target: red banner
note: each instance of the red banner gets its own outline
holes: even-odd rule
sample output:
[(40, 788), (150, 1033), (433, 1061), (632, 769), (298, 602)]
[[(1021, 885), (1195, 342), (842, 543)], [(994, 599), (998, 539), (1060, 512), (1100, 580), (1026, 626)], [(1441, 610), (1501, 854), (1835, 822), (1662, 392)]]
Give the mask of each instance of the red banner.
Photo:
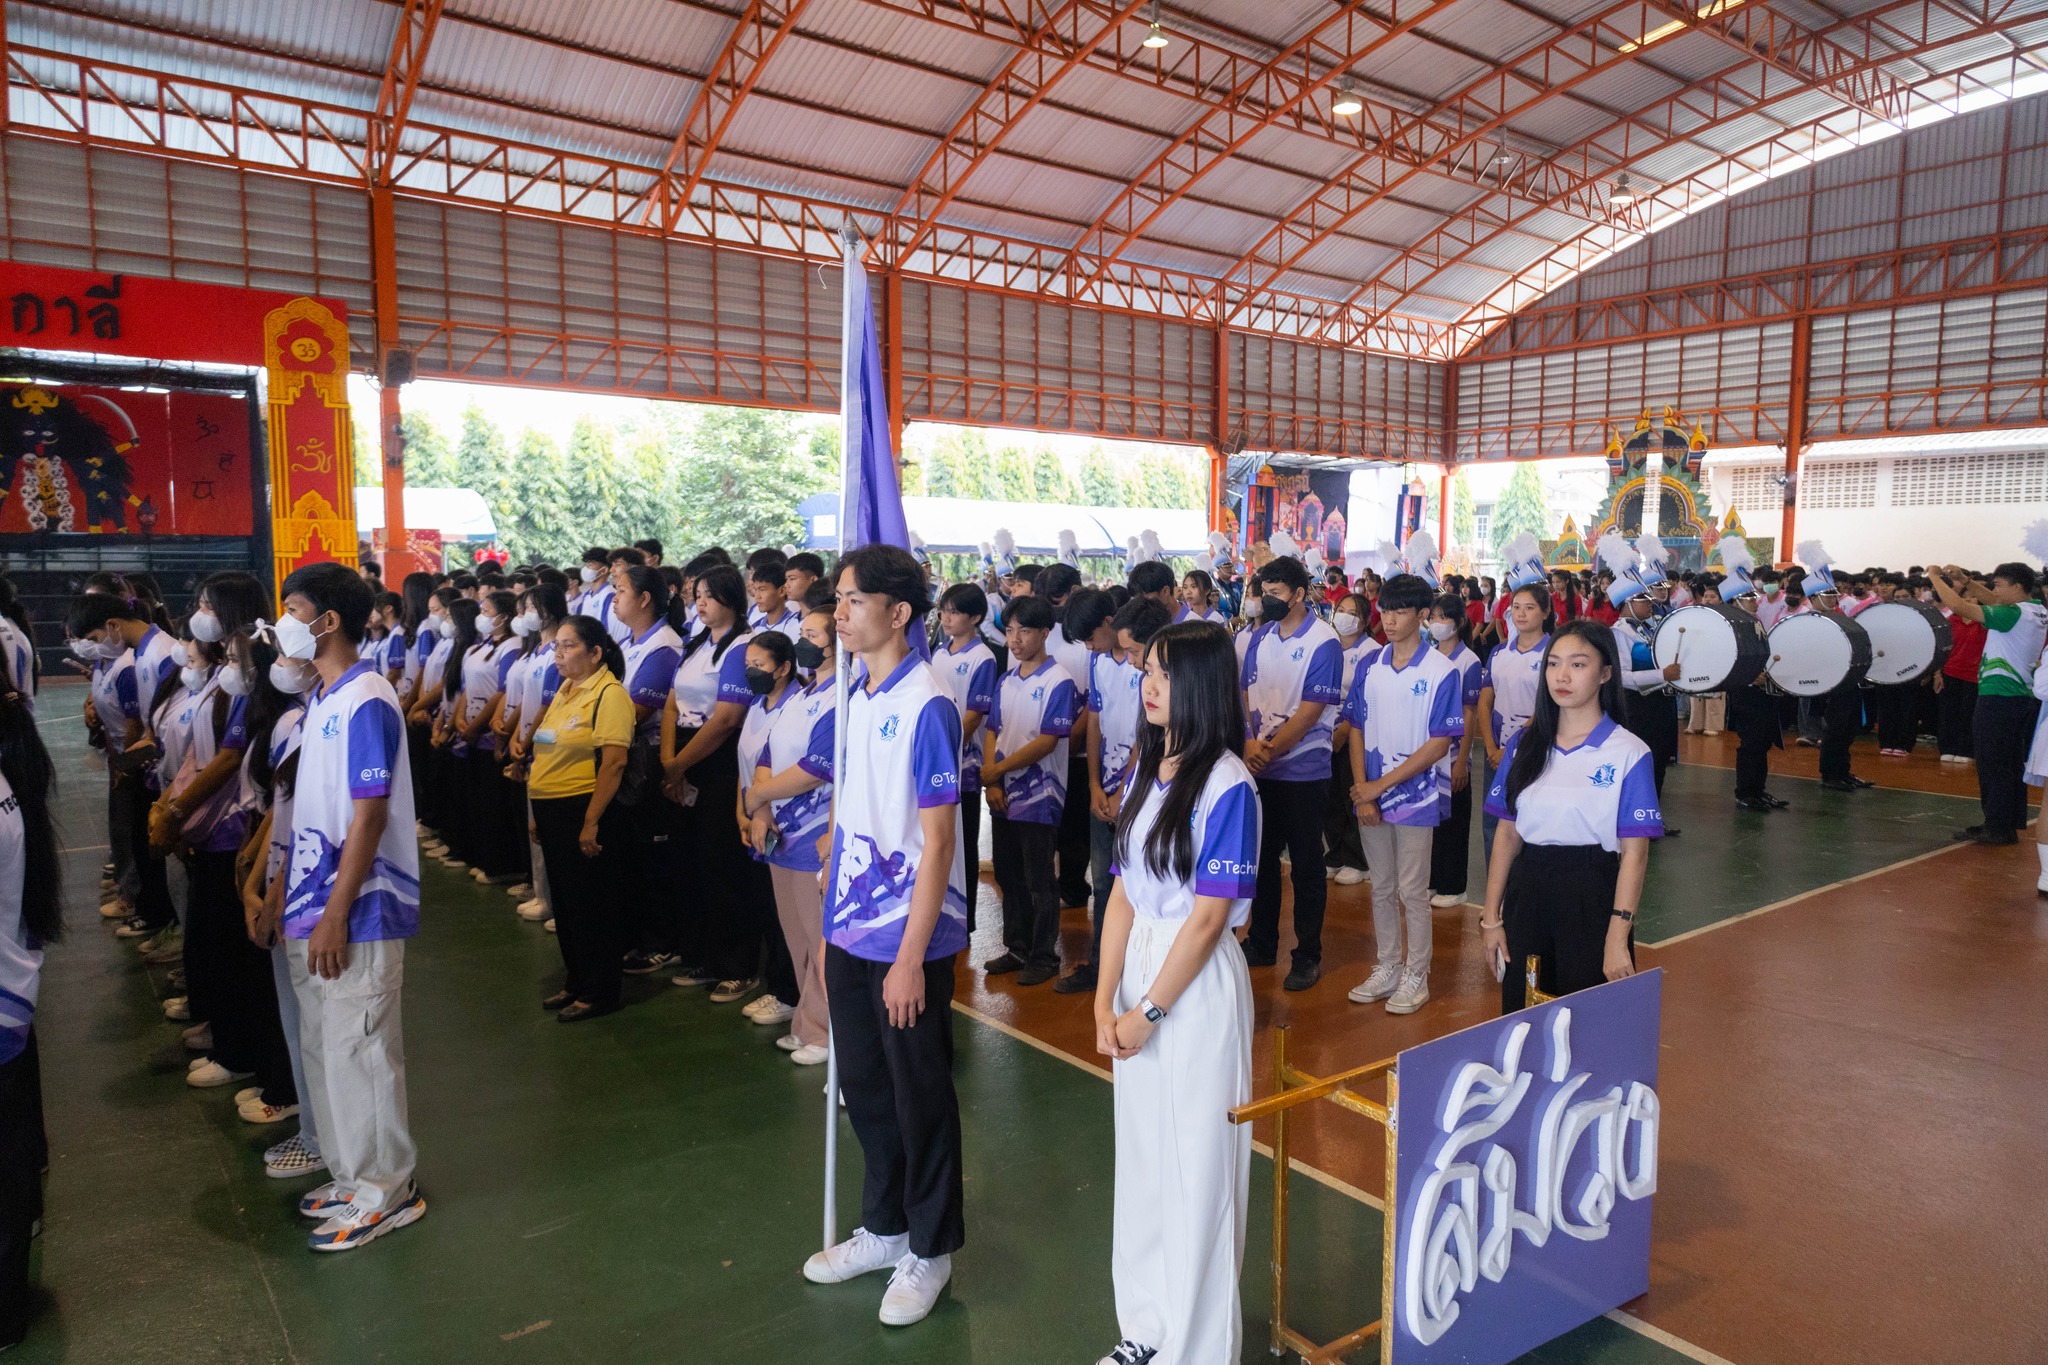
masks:
[(247, 403), (234, 395), (176, 390), (169, 395), (171, 443), (171, 518), (176, 533), (239, 536), (251, 535), (253, 527), (250, 415)]
[[(47, 350), (87, 352), (165, 360), (250, 365), (264, 365), (264, 319), (293, 300), (289, 294), (134, 275), (114, 275), (0, 261), (0, 344)], [(319, 301), (345, 326), (345, 305), (336, 299)]]

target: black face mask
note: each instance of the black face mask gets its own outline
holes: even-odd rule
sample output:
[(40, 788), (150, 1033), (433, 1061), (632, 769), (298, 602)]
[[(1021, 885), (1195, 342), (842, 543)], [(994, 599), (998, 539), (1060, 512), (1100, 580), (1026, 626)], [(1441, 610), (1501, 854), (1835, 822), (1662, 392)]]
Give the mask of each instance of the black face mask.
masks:
[(765, 696), (773, 691), (776, 683), (774, 674), (767, 670), (751, 667), (745, 669), (745, 679), (750, 691), (757, 696)]
[(823, 647), (807, 639), (800, 638), (794, 642), (794, 654), (796, 665), (806, 670), (815, 670), (821, 666), (825, 658), (825, 651)]
[(1263, 596), (1260, 601), (1261, 615), (1265, 621), (1276, 623), (1285, 619), (1291, 609), (1290, 604), (1278, 596), (1268, 594)]

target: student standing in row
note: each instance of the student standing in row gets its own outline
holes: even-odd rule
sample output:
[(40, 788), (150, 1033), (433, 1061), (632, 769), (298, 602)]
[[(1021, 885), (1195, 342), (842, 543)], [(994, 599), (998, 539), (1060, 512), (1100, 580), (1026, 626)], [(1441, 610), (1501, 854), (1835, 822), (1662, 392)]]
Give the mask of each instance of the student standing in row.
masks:
[[(1509, 637), (1489, 654), (1482, 672), (1477, 710), (1489, 775), (1499, 772), (1508, 742), (1526, 726), (1539, 696), (1541, 660), (1552, 624), (1550, 596), (1538, 566), (1535, 578), (1524, 578), (1510, 565), (1506, 617)], [(1483, 847), (1490, 860), (1497, 823), (1490, 813), (1482, 812)]]
[(1422, 620), (1433, 598), (1427, 581), (1413, 573), (1388, 578), (1378, 602), (1388, 644), (1362, 659), (1343, 713), (1351, 728), (1350, 788), (1373, 889), (1373, 913), (1377, 958), (1372, 974), (1347, 994), (1355, 1004), (1385, 1000), (1390, 1014), (1412, 1014), (1426, 1002), (1433, 939), (1429, 884), (1433, 832), (1449, 813), (1451, 751), (1464, 735), (1462, 678), (1458, 669), (1426, 637)]
[(308, 1240), (314, 1251), (346, 1251), (420, 1218), (426, 1206), (413, 1181), (417, 1155), (408, 1129), (401, 1003), (406, 942), (418, 929), (419, 880), (404, 726), (390, 683), (354, 658), (370, 610), (371, 590), (345, 565), (324, 562), (298, 569), (284, 582), (276, 639), (284, 657), (313, 662), (321, 683), (310, 699), (294, 789), (289, 874), (272, 885), (269, 926), (283, 926), (301, 1017), (302, 1054), (323, 1151), (334, 1179), (300, 1199), (301, 1213), (320, 1220)]
[[(1612, 626), (1627, 704), (1620, 717), (1625, 727), (1644, 742), (1654, 757), (1654, 782), (1660, 798), (1665, 772), (1677, 756), (1678, 728), (1675, 697), (1670, 686), (1683, 670), (1677, 660), (1661, 668), (1655, 664), (1650, 623), (1655, 606), (1649, 574), (1663, 581), (1660, 569), (1648, 564), (1640, 571), (1621, 571), (1607, 597), (1622, 615)], [(1662, 832), (1675, 837), (1680, 831), (1669, 827)]]
[(1250, 912), (1245, 948), (1249, 966), (1273, 966), (1278, 953), (1283, 850), (1291, 861), (1295, 942), (1286, 990), (1307, 990), (1320, 978), (1322, 926), (1327, 902), (1322, 833), (1331, 769), (1331, 735), (1341, 701), (1342, 648), (1333, 629), (1308, 609), (1313, 580), (1299, 560), (1281, 557), (1259, 571), (1261, 625), (1251, 632), (1242, 661), (1241, 680), (1251, 733), (1244, 759), (1256, 778), (1264, 821), (1257, 889)]
[[(1068, 636), (1062, 619), (1066, 606), (1082, 582), (1077, 568), (1058, 563), (1044, 566), (1031, 583), (1031, 595), (1044, 600), (1053, 610), (1054, 625), (1046, 640), (1045, 650), (1073, 682), (1078, 699), (1085, 688), (1090, 655), (1087, 643)], [(1091, 853), (1087, 804), (1077, 799), (1064, 805), (1057, 828), (1057, 898), (1060, 906), (1088, 905), (1091, 891), (1088, 875)], [(1084, 708), (1074, 715), (1072, 742), (1065, 750), (1068, 766), (1062, 790), (1078, 795), (1087, 790), (1087, 729), (1090, 722)]]
[[(1356, 815), (1350, 795), (1350, 727), (1340, 711), (1332, 732), (1332, 759), (1330, 788), (1325, 810), (1326, 867), (1336, 885), (1356, 885), (1366, 879), (1366, 863)], [(1385, 642), (1372, 637), (1366, 624), (1369, 616), (1376, 623), (1378, 614), (1359, 592), (1352, 592), (1339, 599), (1329, 620), (1343, 650), (1340, 694), (1348, 698), (1360, 662)]]
[(1998, 565), (1992, 572), (1989, 589), (1976, 585), (1957, 567), (1930, 568), (1929, 578), (1943, 606), (1964, 620), (1983, 624), (1987, 632), (1979, 669), (1978, 692), (1973, 725), (1973, 746), (1980, 791), (1982, 822), (1956, 837), (1993, 845), (2014, 844), (2027, 816), (2025, 782), (2026, 760), (2040, 706), (2033, 693), (2032, 676), (2048, 641), (2048, 611), (2035, 597), (2039, 582), (2030, 566), (2017, 562)]
[(23, 692), (17, 686), (0, 693), (0, 1351), (25, 1339), (30, 1315), (29, 1271), (31, 1239), (43, 1213), (42, 1186), (48, 1155), (34, 1024), (45, 947), (62, 935), (62, 870), (48, 803), (56, 775)]
[(1094, 1009), (1098, 1051), (1113, 1059), (1116, 1156), (1112, 1267), (1121, 1342), (1099, 1365), (1235, 1365), (1241, 1349), (1242, 1320), (1238, 1288), (1244, 1249), (1251, 1141), (1247, 1126), (1229, 1124), (1226, 1110), (1251, 1099), (1252, 992), (1244, 958), (1232, 931), (1247, 921), (1259, 861), (1260, 809), (1252, 774), (1241, 758), (1246, 726), (1237, 691), (1234, 651), (1225, 632), (1199, 621), (1162, 628), (1143, 650), (1142, 721), (1116, 820), (1114, 885), (1102, 945)]
[(1547, 646), (1543, 661), (1544, 685), (1528, 727), (1513, 738), (1487, 797), (1487, 810), (1499, 821), (1480, 924), (1484, 958), (1501, 985), (1503, 1014), (1526, 1004), (1525, 958), (1539, 956), (1538, 986), (1549, 994), (1564, 994), (1634, 974), (1632, 924), (1640, 904), (1650, 841), (1662, 835), (1652, 756), (1643, 741), (1619, 726), (1614, 717), (1623, 705), (1619, 661), (1610, 629), (1587, 620), (1562, 627)]
[(1464, 903), (1469, 875), (1469, 838), (1474, 798), (1471, 757), (1478, 731), (1477, 707), (1483, 663), (1469, 645), (1472, 626), (1462, 598), (1456, 594), (1442, 594), (1436, 600), (1426, 626), (1433, 647), (1448, 660), (1459, 675), (1464, 728), (1450, 754), (1450, 803), (1445, 817), (1432, 838), (1430, 880), (1432, 907), (1445, 908)]
[(952, 1076), (954, 956), (966, 946), (966, 889), (958, 844), (958, 715), (926, 665), (911, 654), (906, 631), (930, 606), (923, 570), (904, 549), (872, 544), (850, 552), (840, 563), (835, 618), (840, 638), (862, 665), (848, 698), (846, 770), (837, 780), (825, 924), (825, 975), (845, 1105), (868, 1167), (863, 1189), (863, 1224), (846, 1240), (809, 1258), (803, 1272), (814, 1283), (835, 1283), (893, 1267), (879, 1316), (885, 1325), (908, 1325), (926, 1317), (951, 1275), (951, 1255), (964, 1245), (961, 1128)]
[(1058, 940), (1060, 899), (1054, 863), (1063, 812), (1068, 798), (1068, 744), (1080, 710), (1078, 690), (1069, 674), (1045, 652), (1054, 625), (1052, 606), (1036, 595), (1013, 602), (1005, 634), (1013, 665), (1000, 679), (985, 730), (981, 776), (992, 815), (991, 838), (995, 878), (1002, 897), (1005, 952), (983, 965), (989, 976), (1017, 972), (1020, 986), (1038, 985), (1056, 976), (1060, 965)]
[(982, 725), (993, 707), (996, 682), (1002, 671), (983, 633), (988, 603), (984, 590), (974, 583), (960, 583), (947, 590), (940, 602), (939, 619), (943, 643), (931, 660), (934, 675), (954, 704), (961, 723), (962, 745), (960, 776), (963, 861), (969, 873), (968, 928), (975, 928), (980, 861)]

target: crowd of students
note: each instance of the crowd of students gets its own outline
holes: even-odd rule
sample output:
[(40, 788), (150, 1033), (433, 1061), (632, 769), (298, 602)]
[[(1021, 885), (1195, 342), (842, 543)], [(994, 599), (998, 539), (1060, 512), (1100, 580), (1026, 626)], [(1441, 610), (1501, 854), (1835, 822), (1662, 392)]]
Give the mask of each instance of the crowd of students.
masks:
[[(1291, 992), (1319, 984), (1328, 883), (1372, 882), (1374, 966), (1348, 999), (1406, 1015), (1428, 1004), (1434, 912), (1464, 903), (1475, 791), (1488, 863), (1478, 925), (1507, 1010), (1523, 1003), (1522, 958), (1539, 956), (1543, 989), (1561, 993), (1627, 975), (1650, 842), (1666, 834), (1660, 793), (1680, 728), (1670, 675), (1644, 656), (1659, 613), (1724, 594), (1763, 617), (1809, 608), (1800, 571), (1666, 576), (1647, 561), (1594, 577), (1511, 559), (1505, 593), (1419, 562), (1349, 580), (1281, 555), (1248, 573), (1137, 563), (1120, 582), (1089, 584), (1071, 563), (1012, 566), (936, 591), (929, 565), (906, 550), (871, 545), (828, 567), (816, 554), (707, 550), (677, 567), (653, 541), (586, 551), (579, 564), (410, 575), (390, 593), (371, 572), (315, 564), (281, 584), (281, 614), (251, 575), (213, 574), (174, 622), (144, 576), (95, 575), (68, 609), (66, 631), (91, 680), (84, 723), (108, 762), (105, 916), (177, 985), (164, 1013), (186, 1025), (192, 1087), (233, 1087), (242, 1119), (298, 1127), (264, 1154), (271, 1176), (328, 1175), (297, 1201), (318, 1251), (354, 1249), (424, 1214), (407, 1120), (401, 1012), (405, 941), (418, 930), (422, 855), (508, 893), (519, 917), (557, 933), (564, 973), (540, 1004), (566, 1025), (618, 1011), (624, 975), (663, 975), (766, 1026), (797, 1066), (838, 1058), (845, 1108), (868, 1161), (861, 1228), (803, 1268), (818, 1283), (889, 1269), (880, 1320), (907, 1325), (929, 1312), (966, 1237), (948, 1005), (976, 917), (984, 804), (1002, 940), (985, 973), (1092, 997), (1099, 1049), (1116, 1064), (1115, 1276), (1123, 1340), (1105, 1361), (1235, 1360), (1249, 1143), (1219, 1115), (1250, 1097), (1251, 971), (1278, 964), (1285, 878), (1292, 886)], [(1928, 695), (1976, 691), (1972, 744), (1986, 788), (1982, 842), (2009, 842), (2048, 763), (2033, 720), (2047, 616), (2026, 565), (2004, 565), (1981, 581), (1945, 568), (1924, 580), (1980, 661)], [(0, 591), (0, 778), (0, 1049), (0, 1098), (33, 1091), (35, 971), (57, 921), (34, 870), (47, 823), (26, 616)], [(1772, 810), (1755, 741), (1775, 742), (1779, 700), (1745, 692), (1724, 703), (1741, 743), (1735, 794), (1746, 810)], [(0, 1214), (0, 1272), (25, 1261), (27, 1195), (14, 1191)], [(1830, 579), (1813, 607), (1920, 587), (1877, 574)], [(1091, 908), (1087, 960), (1062, 963), (1061, 906)], [(0, 1121), (0, 1153), (31, 1149), (28, 1123)]]

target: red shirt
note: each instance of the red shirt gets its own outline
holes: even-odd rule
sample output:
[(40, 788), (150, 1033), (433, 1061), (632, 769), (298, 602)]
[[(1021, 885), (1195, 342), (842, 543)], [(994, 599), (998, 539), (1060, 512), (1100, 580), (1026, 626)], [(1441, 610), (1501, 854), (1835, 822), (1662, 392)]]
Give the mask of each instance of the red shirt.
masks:
[(1620, 618), (1620, 612), (1609, 600), (1603, 597), (1586, 609), (1585, 616), (1611, 627)]
[(1952, 649), (1942, 669), (1944, 675), (1963, 681), (1974, 682), (1978, 680), (1980, 663), (1988, 633), (1987, 628), (1980, 622), (1973, 622), (1952, 614), (1948, 618), (1952, 633)]

